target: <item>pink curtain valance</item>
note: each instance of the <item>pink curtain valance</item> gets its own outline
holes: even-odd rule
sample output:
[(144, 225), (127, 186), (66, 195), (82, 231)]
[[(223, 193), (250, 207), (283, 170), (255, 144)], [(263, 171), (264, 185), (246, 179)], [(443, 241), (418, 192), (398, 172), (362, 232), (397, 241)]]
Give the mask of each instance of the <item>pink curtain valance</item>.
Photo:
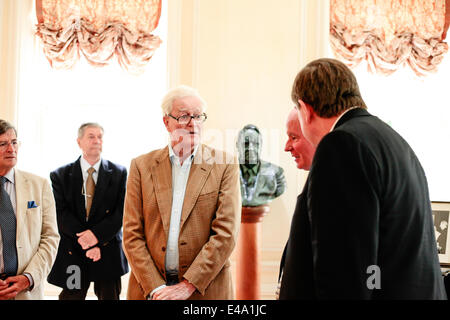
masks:
[(445, 54), (449, 50), (445, 39), (450, 20), (450, 0), (330, 0), (330, 39), (331, 47), (335, 55), (351, 67), (358, 65), (361, 61), (366, 60), (370, 71), (385, 74), (391, 74), (402, 65), (408, 64), (418, 76), (436, 71)]
[(92, 66), (105, 66), (112, 57), (116, 56), (120, 65), (129, 71), (136, 73), (141, 72), (161, 43), (160, 37), (151, 34), (158, 25), (161, 12), (161, 0), (36, 0), (36, 10), (38, 22), (37, 29), (37, 34), (42, 41), (44, 52), (52, 67), (59, 69), (69, 69), (77, 62), (81, 53)]

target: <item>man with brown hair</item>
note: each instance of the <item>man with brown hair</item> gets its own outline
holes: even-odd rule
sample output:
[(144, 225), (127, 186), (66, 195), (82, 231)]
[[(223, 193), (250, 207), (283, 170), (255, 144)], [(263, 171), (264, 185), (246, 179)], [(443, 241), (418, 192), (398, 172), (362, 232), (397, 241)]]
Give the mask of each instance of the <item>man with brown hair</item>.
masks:
[[(333, 59), (318, 59), (308, 64), (296, 77), (292, 91), (292, 99), (297, 104), (303, 135), (317, 148), (303, 194), (306, 200), (293, 216), (279, 299), (446, 299), (437, 253), (428, 189), (425, 174), (414, 152), (402, 137), (378, 118), (368, 113), (360, 93), (355, 76), (343, 63)], [(298, 232), (309, 233), (309, 237), (294, 237)]]

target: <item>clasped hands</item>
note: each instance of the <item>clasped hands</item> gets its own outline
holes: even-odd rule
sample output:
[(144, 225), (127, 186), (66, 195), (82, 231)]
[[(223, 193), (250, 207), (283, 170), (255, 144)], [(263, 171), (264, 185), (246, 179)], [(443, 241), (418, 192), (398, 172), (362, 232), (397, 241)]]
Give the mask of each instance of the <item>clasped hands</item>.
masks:
[(0, 280), (0, 300), (6, 300), (16, 298), (17, 294), (26, 289), (30, 286), (30, 284), (29, 279), (24, 275), (16, 275), (18, 276), (13, 276), (9, 277), (4, 280)]
[(153, 294), (152, 300), (187, 300), (193, 293), (196, 289), (195, 286), (185, 279), (177, 284), (165, 287), (160, 289)]
[(98, 244), (98, 240), (91, 230), (88, 229), (84, 231), (76, 234), (78, 237), (78, 243), (79, 243), (83, 250), (87, 250), (86, 253), (86, 257), (87, 257), (91, 259), (95, 262), (101, 259), (101, 252), (99, 247), (93, 247)]

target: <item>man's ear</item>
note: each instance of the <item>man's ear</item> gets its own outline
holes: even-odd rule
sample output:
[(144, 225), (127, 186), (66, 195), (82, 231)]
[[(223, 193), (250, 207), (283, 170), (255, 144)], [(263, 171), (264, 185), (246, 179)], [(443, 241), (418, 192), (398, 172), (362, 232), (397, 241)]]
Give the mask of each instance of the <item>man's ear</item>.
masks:
[(168, 120), (169, 122), (168, 116), (163, 116), (163, 121), (166, 128), (167, 130), (168, 128)]
[(300, 112), (299, 116), (301, 115), (306, 123), (310, 124), (314, 116), (314, 112), (311, 106), (300, 99), (297, 101), (299, 102), (299, 106)]

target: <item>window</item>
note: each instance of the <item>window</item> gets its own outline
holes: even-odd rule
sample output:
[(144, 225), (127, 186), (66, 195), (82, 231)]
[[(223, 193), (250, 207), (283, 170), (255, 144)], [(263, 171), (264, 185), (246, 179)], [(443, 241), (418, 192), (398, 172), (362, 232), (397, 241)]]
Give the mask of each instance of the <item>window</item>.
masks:
[(393, 127), (412, 147), (423, 166), (428, 182), (431, 200), (436, 201), (450, 201), (450, 166), (449, 162), (450, 156), (450, 101), (448, 97), (450, 78), (450, 58), (448, 53), (440, 65), (437, 73), (419, 79), (410, 68), (406, 67), (401, 68), (389, 76), (369, 74), (364, 63), (353, 70), (359, 82), (361, 92), (369, 111)]
[[(103, 158), (128, 167), (132, 158), (157, 148), (163, 147), (167, 142), (160, 106), (160, 102), (167, 89), (167, 2), (163, 0), (163, 6), (159, 25), (155, 32), (163, 41), (150, 61), (144, 73), (139, 76), (131, 75), (124, 70), (113, 60), (109, 66), (98, 68), (90, 66), (82, 56), (72, 70), (55, 70), (51, 68), (43, 53), (38, 40), (31, 35), (24, 37), (19, 76), (20, 86), (18, 118), (18, 135), (22, 145), (19, 155), (19, 168), (48, 178), (50, 172), (60, 166), (76, 160), (80, 153), (76, 140), (78, 127), (85, 122), (97, 122), (104, 127)], [(34, 13), (30, 17), (30, 31), (36, 20)]]

